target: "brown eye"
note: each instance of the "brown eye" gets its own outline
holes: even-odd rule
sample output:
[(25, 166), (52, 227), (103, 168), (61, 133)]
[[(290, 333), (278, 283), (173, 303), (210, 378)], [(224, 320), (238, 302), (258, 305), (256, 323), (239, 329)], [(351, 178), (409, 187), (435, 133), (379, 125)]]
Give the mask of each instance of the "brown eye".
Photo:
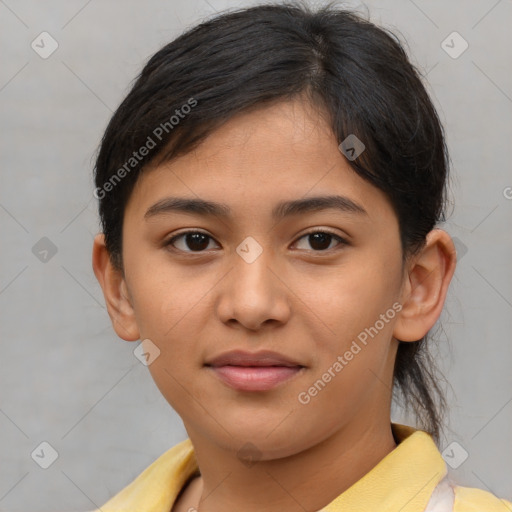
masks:
[(209, 242), (214, 239), (203, 232), (195, 231), (188, 231), (172, 237), (165, 245), (170, 246), (184, 252), (202, 252), (208, 248)]
[[(210, 241), (214, 240), (211, 236), (199, 231), (189, 231), (177, 235), (171, 238), (165, 245), (170, 246), (175, 250), (187, 253), (197, 253), (204, 252), (208, 249)], [(341, 246), (348, 245), (348, 242), (340, 236), (325, 230), (316, 230), (303, 235), (299, 240), (306, 239), (309, 247), (300, 248), (305, 250), (317, 252), (326, 252), (334, 248)], [(337, 245), (332, 246), (333, 242), (337, 242)]]
[(312, 250), (315, 252), (319, 252), (328, 250), (332, 249), (331, 244), (334, 241), (338, 242), (338, 246), (347, 245), (347, 242), (340, 236), (325, 230), (317, 230), (305, 234), (298, 240), (306, 239), (310, 247), (310, 249), (306, 247), (305, 250)]

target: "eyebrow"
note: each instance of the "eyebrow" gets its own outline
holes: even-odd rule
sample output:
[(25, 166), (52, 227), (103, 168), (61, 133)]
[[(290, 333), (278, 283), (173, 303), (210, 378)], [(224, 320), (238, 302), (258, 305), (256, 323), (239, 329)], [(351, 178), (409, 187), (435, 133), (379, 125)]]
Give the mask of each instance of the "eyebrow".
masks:
[[(280, 202), (272, 209), (272, 218), (277, 220), (296, 215), (321, 211), (329, 209), (335, 209), (345, 213), (353, 213), (363, 215), (368, 215), (366, 210), (359, 204), (346, 196), (334, 195), (329, 196), (322, 196), (310, 197), (287, 201)], [(231, 209), (227, 204), (214, 202), (207, 200), (195, 198), (173, 197), (167, 197), (152, 205), (146, 212), (143, 218), (147, 219), (159, 215), (175, 212), (191, 213), (203, 216), (218, 216), (224, 218), (228, 218), (231, 214)]]

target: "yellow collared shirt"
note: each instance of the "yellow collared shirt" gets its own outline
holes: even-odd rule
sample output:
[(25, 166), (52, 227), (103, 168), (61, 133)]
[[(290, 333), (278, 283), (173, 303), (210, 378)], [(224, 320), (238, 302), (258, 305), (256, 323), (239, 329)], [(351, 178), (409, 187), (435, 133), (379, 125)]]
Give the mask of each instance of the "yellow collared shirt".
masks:
[[(408, 426), (392, 423), (393, 432), (399, 443), (395, 449), (386, 456), (371, 470), (364, 476), (322, 509), (323, 512), (423, 512), (428, 503), (435, 488), (447, 474), (447, 466), (431, 436), (425, 432)], [(163, 454), (142, 472), (138, 477), (101, 507), (101, 512), (170, 512), (173, 505), (180, 491), (193, 474), (199, 471), (192, 444), (190, 439), (186, 439)], [(484, 490), (453, 485), (454, 497), (453, 512), (512, 512), (512, 502), (499, 498)]]

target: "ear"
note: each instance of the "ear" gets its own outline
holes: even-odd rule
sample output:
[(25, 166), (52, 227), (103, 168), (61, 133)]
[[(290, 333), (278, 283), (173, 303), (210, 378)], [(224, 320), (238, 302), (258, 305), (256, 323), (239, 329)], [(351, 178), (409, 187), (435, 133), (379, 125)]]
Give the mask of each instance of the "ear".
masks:
[(420, 252), (412, 257), (410, 262), (406, 266), (401, 299), (402, 308), (397, 319), (393, 333), (394, 338), (403, 341), (417, 341), (424, 337), (440, 316), (445, 300), (448, 288), (456, 267), (456, 251), (451, 237), (444, 231), (440, 229), (434, 229), (427, 234), (426, 243)]
[(123, 272), (113, 266), (108, 252), (106, 248), (103, 234), (97, 234), (94, 239), (92, 258), (92, 266), (97, 279), (102, 288), (105, 299), (108, 312), (114, 329), (119, 337), (127, 341), (134, 341), (139, 339), (140, 335), (136, 321), (132, 304), (126, 284)]

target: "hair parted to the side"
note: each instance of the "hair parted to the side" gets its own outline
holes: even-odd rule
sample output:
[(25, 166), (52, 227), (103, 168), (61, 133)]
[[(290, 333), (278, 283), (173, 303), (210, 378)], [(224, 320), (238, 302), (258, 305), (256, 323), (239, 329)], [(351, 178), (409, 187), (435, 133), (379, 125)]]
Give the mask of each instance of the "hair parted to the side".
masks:
[[(100, 145), (95, 166), (95, 181), (102, 229), (113, 264), (122, 272), (122, 230), (125, 207), (140, 174), (148, 163), (168, 160), (190, 151), (224, 122), (241, 112), (298, 97), (310, 102), (326, 118), (339, 144), (351, 133), (365, 143), (365, 152), (349, 163), (355, 172), (389, 196), (398, 218), (404, 259), (422, 249), (427, 233), (443, 218), (449, 161), (441, 123), (417, 71), (397, 38), (385, 29), (376, 26), (357, 14), (331, 4), (315, 9), (301, 3), (262, 5), (223, 13), (192, 28), (162, 48), (151, 57), (108, 124)], [(403, 407), (414, 409), (419, 427), (428, 432), (439, 442), (446, 405), (438, 380), (438, 372), (429, 355), (426, 337), (415, 342), (399, 342), (394, 373), (394, 385), (404, 400)]]

